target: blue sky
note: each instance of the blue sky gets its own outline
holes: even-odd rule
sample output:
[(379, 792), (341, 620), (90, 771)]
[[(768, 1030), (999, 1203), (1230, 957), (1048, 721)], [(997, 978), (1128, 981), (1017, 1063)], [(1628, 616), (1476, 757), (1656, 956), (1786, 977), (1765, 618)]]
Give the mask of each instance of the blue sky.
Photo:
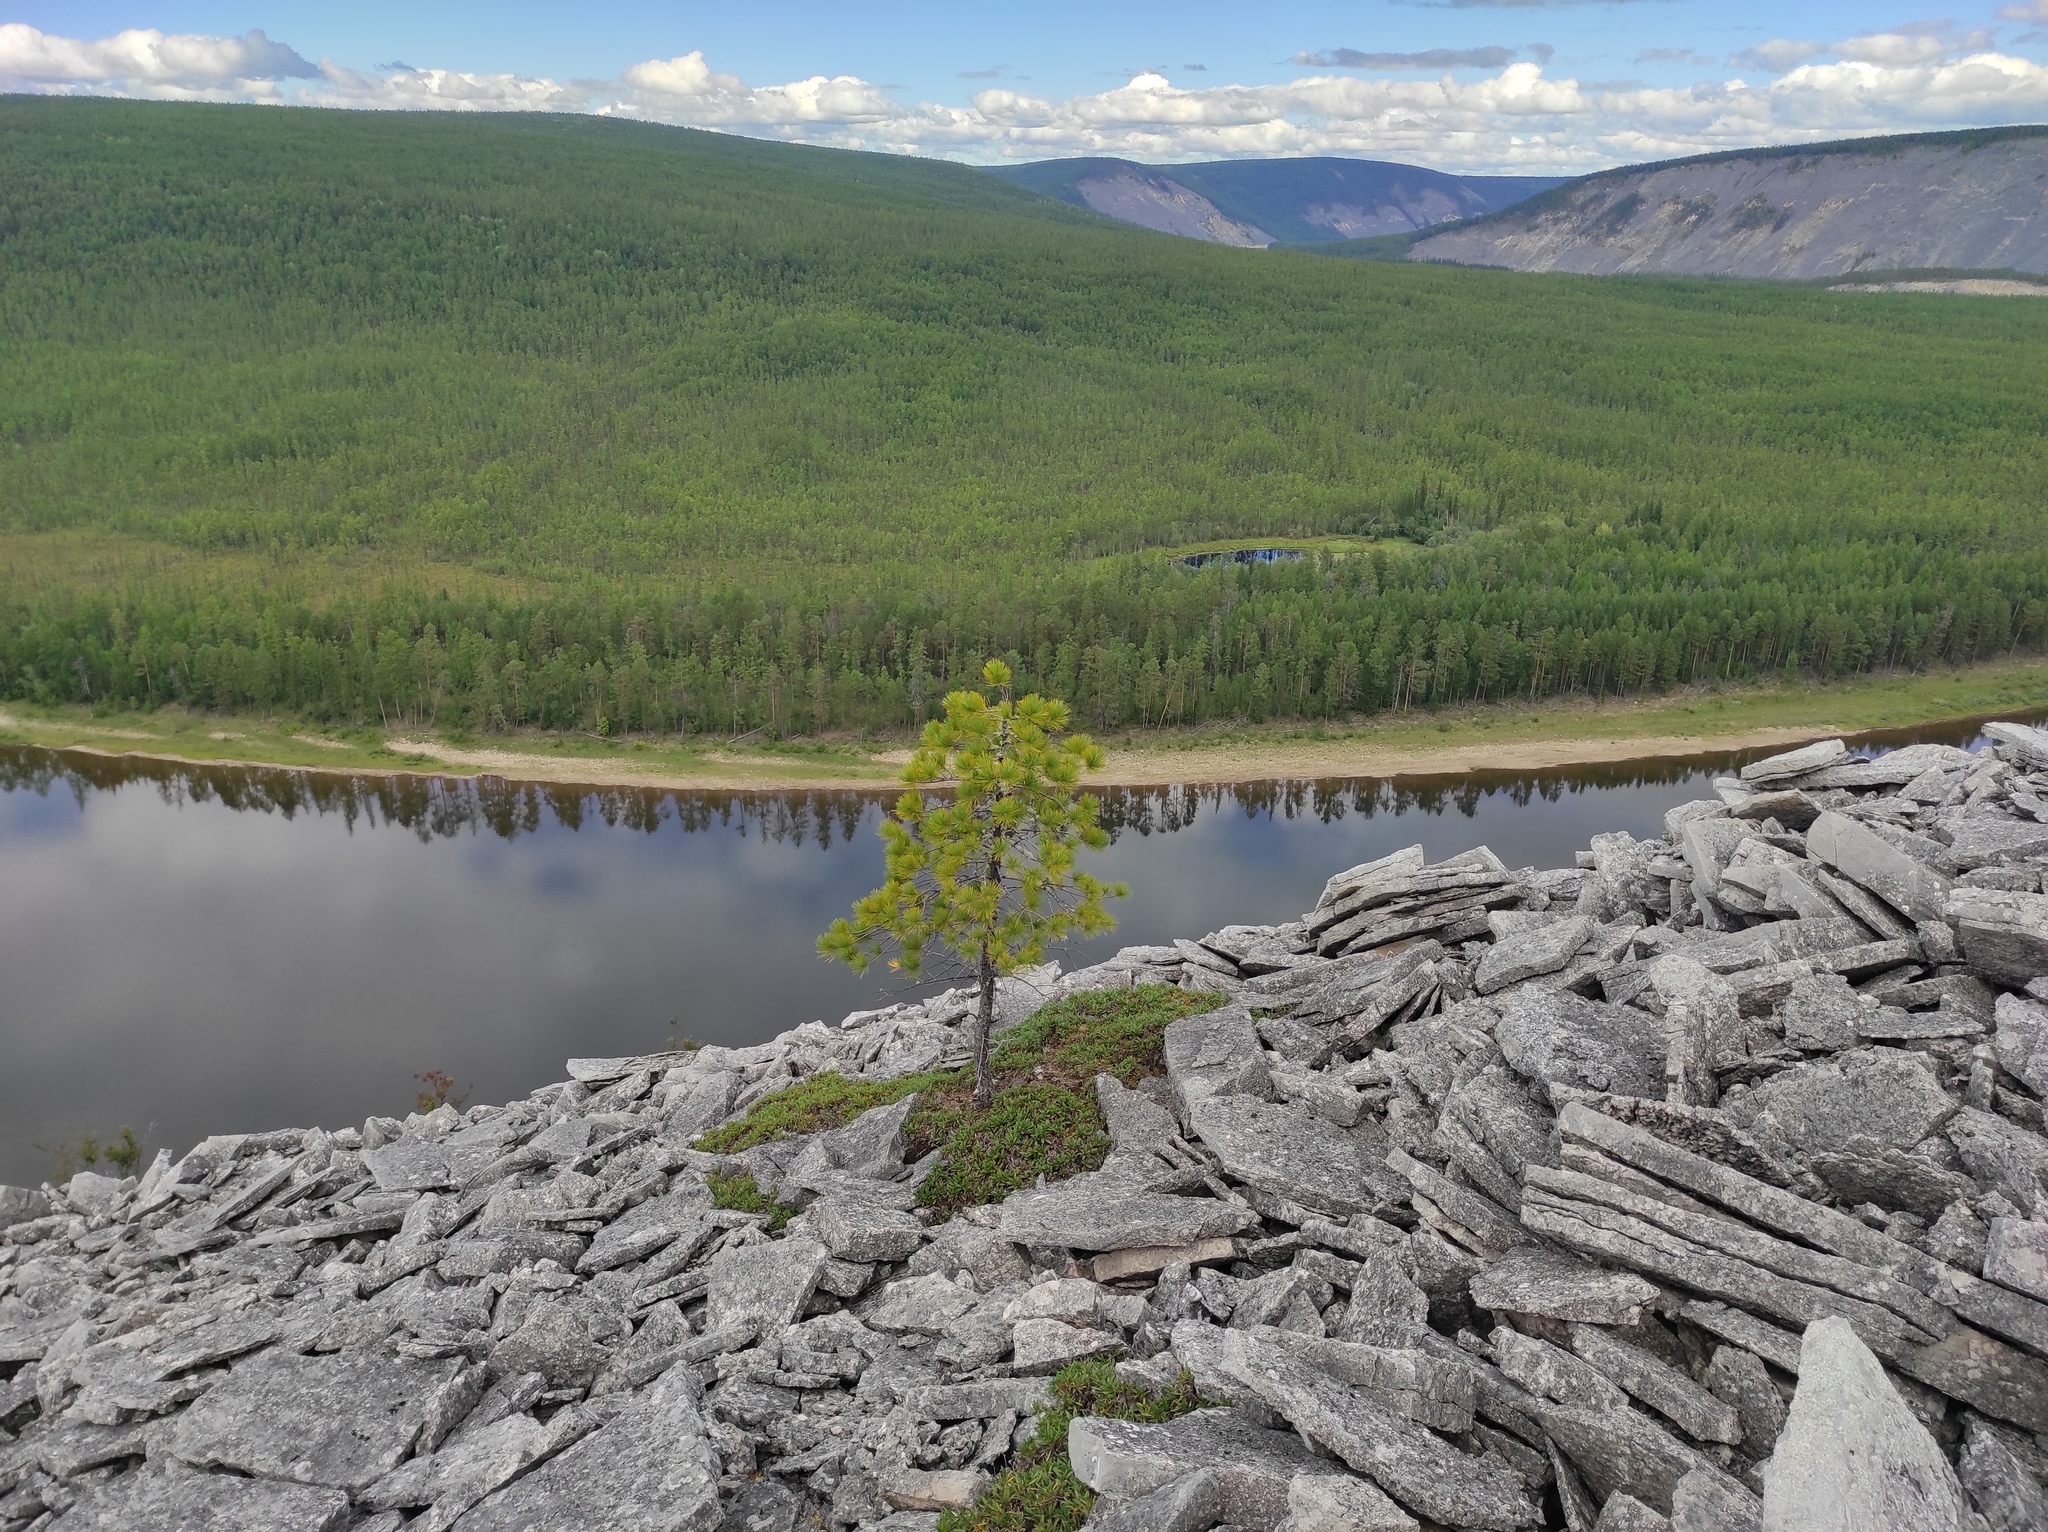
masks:
[(392, 108), (592, 110), (778, 138), (994, 162), (1103, 152), (1156, 161), (1307, 152), (1368, 155), (1470, 170), (1575, 170), (1702, 149), (2048, 118), (2048, 0), (1988, 0), (1948, 7), (1709, 0), (1360, 0), (1329, 3), (969, 6), (908, 0), (862, 6), (790, 0), (774, 5), (357, 2), (347, 6), (274, 0), (0, 0), (0, 89)]

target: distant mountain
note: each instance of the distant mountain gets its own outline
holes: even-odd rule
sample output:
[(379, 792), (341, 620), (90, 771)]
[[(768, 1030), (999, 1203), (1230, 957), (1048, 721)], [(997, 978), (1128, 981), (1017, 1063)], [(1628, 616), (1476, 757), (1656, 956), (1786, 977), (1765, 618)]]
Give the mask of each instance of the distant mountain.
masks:
[(1327, 253), (1589, 274), (1656, 273), (1809, 279), (1879, 271), (1988, 270), (2048, 273), (2048, 126), (2026, 126), (1739, 151), (1612, 170), (1577, 179), (1514, 207), (1436, 233), (1326, 247)]
[(1320, 157), (1223, 161), (1157, 168), (1114, 158), (1079, 158), (996, 168), (993, 173), (1022, 186), (1127, 223), (1212, 242), (1255, 248), (1285, 243), (1317, 243), (1412, 232), (1449, 221), (1485, 215), (1561, 184), (1561, 177), (1462, 176), (1386, 162)]

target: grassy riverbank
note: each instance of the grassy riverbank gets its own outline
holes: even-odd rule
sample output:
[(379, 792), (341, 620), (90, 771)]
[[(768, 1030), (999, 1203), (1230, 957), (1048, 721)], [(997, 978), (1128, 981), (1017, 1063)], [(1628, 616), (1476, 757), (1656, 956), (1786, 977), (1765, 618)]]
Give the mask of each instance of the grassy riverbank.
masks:
[[(1359, 721), (1347, 727), (1250, 727), (1129, 732), (1105, 739), (1111, 758), (1096, 783), (1128, 786), (1311, 777), (1428, 775), (1493, 769), (1539, 770), (1580, 764), (1787, 745), (1820, 735), (1904, 728), (1936, 722), (2048, 709), (2048, 661), (2033, 659), (1916, 676), (1866, 678), (1824, 686), (1802, 684), (1687, 692), (1646, 700), (1477, 706)], [(527, 733), (476, 738), (459, 732), (309, 729), (288, 723), (167, 709), (96, 716), (86, 708), (8, 704), (0, 713), (0, 742), (208, 763), (238, 763), (335, 771), (497, 776), (518, 780), (711, 789), (887, 788), (907, 757), (907, 739), (794, 741), (759, 746), (644, 736), (617, 740)]]

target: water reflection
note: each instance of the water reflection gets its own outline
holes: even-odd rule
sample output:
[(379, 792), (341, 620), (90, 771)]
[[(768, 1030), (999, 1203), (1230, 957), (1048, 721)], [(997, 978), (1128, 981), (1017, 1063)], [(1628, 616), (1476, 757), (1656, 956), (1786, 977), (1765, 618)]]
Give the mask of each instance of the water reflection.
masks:
[[(861, 977), (815, 959), (813, 939), (882, 873), (875, 828), (888, 795), (827, 790), (780, 794), (707, 793), (206, 766), (0, 746), (0, 1181), (42, 1178), (61, 1143), (131, 1123), (152, 1145), (182, 1149), (208, 1132), (349, 1121), (409, 1108), (418, 1071), (445, 1068), (481, 1100), (507, 1100), (559, 1076), (564, 1057), (658, 1049), (676, 1035), (740, 1044), (891, 998), (887, 975)], [(1599, 830), (1657, 835), (1666, 808), (1702, 794), (1736, 756), (1532, 772), (1116, 790), (1102, 794), (1113, 843), (1092, 870), (1131, 885), (1114, 934), (1060, 954), (1073, 967), (1132, 942), (1159, 942), (1233, 923), (1289, 920), (1309, 905), (1331, 871), (1418, 841), (1433, 860), (1485, 841), (1511, 866), (1563, 866)], [(1967, 742), (1967, 727), (1910, 734)]]

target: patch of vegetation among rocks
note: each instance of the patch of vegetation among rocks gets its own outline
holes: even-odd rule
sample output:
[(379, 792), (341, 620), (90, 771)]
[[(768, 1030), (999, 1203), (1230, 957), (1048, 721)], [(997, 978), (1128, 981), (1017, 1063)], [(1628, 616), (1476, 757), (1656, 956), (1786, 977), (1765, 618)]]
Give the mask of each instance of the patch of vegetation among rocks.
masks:
[(1040, 1415), (1035, 1433), (1017, 1452), (1009, 1469), (997, 1475), (972, 1509), (946, 1511), (939, 1517), (938, 1532), (1077, 1532), (1092, 1510), (1096, 1497), (1074, 1474), (1067, 1455), (1068, 1426), (1075, 1417), (1092, 1416), (1161, 1424), (1205, 1405), (1186, 1371), (1165, 1390), (1154, 1392), (1117, 1378), (1112, 1361), (1095, 1360), (1070, 1364), (1053, 1379), (1054, 1405)]
[(856, 1080), (834, 1071), (823, 1071), (756, 1102), (744, 1116), (709, 1131), (696, 1140), (696, 1148), (709, 1153), (734, 1154), (767, 1142), (836, 1128), (877, 1107), (889, 1105), (909, 1094), (955, 1084), (962, 1078), (962, 1070), (940, 1070), (883, 1081)]
[(775, 1201), (760, 1189), (753, 1175), (746, 1173), (724, 1175), (713, 1172), (704, 1178), (711, 1192), (714, 1207), (735, 1211), (768, 1215), (768, 1229), (779, 1233), (793, 1216), (795, 1210)]
[(1106, 1072), (1130, 1088), (1141, 1078), (1165, 1073), (1163, 1035), (1171, 1021), (1216, 1009), (1224, 1000), (1222, 994), (1191, 992), (1169, 985), (1149, 984), (1126, 989), (1084, 992), (1046, 1006), (1001, 1037), (991, 1062), (1000, 1075), (1026, 1074), (1092, 1090), (1093, 1076)]

